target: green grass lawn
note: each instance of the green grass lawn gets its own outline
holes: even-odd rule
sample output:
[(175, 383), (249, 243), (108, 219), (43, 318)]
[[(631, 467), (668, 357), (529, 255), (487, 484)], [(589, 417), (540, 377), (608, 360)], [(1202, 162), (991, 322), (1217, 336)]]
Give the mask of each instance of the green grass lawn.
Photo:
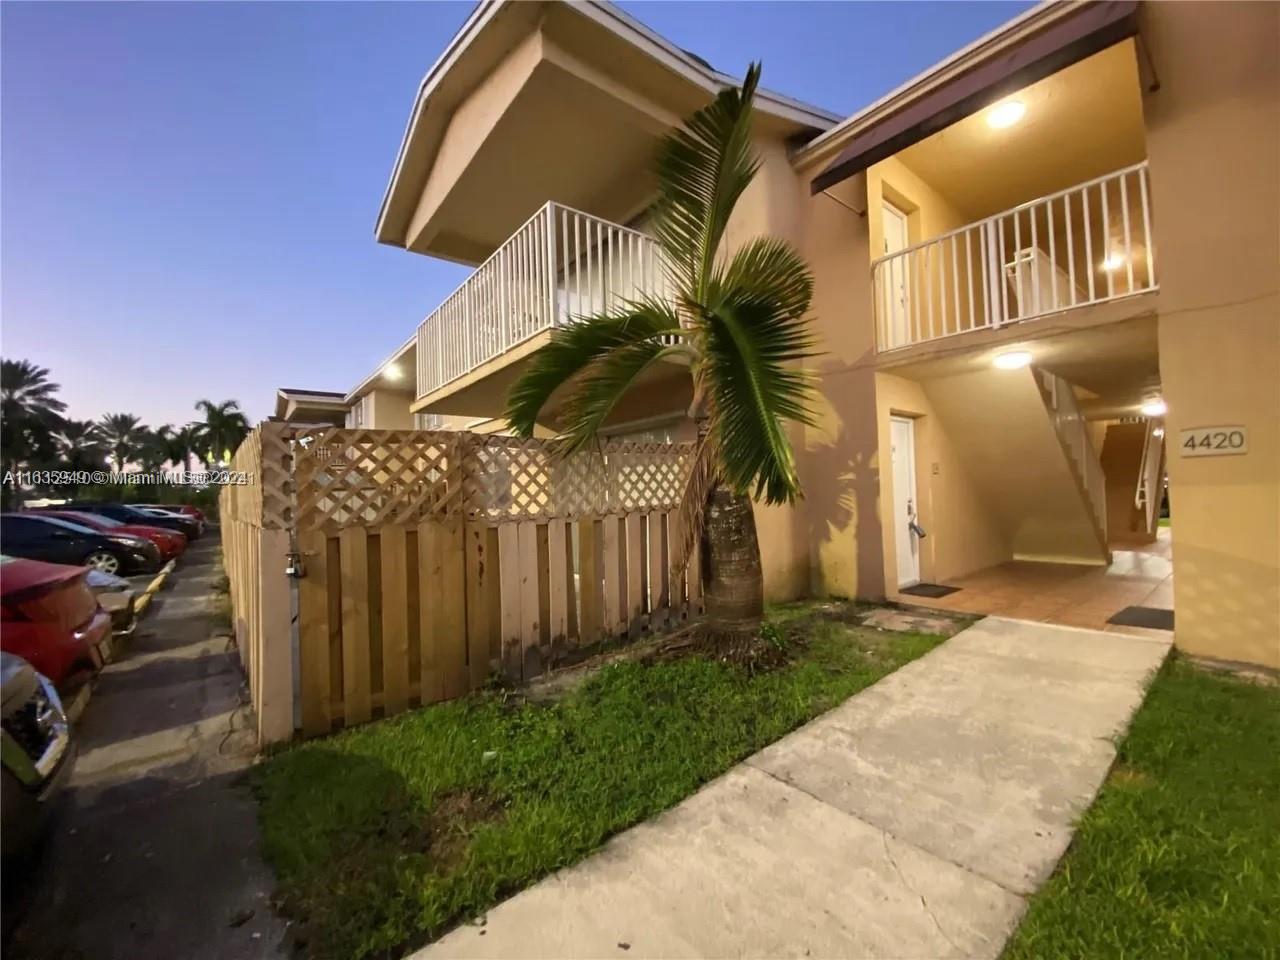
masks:
[(936, 636), (883, 633), (846, 622), (851, 605), (789, 605), (773, 614), (782, 635), (793, 639), (789, 664), (756, 676), (697, 657), (651, 664), (625, 663), (608, 667), (551, 705), (529, 703), (495, 693), (430, 707), (277, 753), (254, 770), (266, 855), (276, 872), (283, 909), (298, 921), (308, 955), (339, 958), (401, 955), (539, 878), (580, 859), (616, 832), (668, 808), (746, 756), (942, 642)]
[(1165, 517), (1158, 519), (1158, 526), (1163, 527), (1171, 527), (1171, 518)]
[(1175, 658), (1162, 669), (1122, 745), (1115, 769), (1084, 818), (1071, 847), (1049, 883), (1033, 898), (1030, 909), (1005, 954), (1005, 960), (1060, 958), (1280, 957), (1280, 690), (1210, 673)]

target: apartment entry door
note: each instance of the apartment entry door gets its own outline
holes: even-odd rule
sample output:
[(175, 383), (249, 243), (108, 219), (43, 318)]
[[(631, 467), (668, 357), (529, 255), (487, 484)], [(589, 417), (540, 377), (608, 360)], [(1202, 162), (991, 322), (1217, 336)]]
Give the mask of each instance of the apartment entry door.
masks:
[(914, 454), (914, 421), (908, 418), (892, 417), (891, 422), (891, 460), (893, 480), (893, 508), (898, 587), (907, 587), (920, 582), (919, 539), (913, 529), (917, 516), (917, 499)]
[[(909, 317), (910, 313), (909, 255), (884, 262), (882, 294), (884, 301), (883, 315), (886, 319), (887, 345), (892, 348), (910, 343)], [(885, 200), (882, 206), (883, 255), (888, 255), (902, 251), (909, 246), (907, 214)]]

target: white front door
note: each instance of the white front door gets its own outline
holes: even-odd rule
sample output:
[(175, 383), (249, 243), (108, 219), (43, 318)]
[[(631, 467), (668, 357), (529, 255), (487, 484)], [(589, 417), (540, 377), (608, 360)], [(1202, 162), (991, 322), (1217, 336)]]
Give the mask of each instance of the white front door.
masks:
[(894, 496), (893, 509), (898, 581), (898, 588), (914, 585), (920, 581), (919, 540), (911, 528), (916, 520), (916, 483), (914, 457), (914, 424), (912, 419), (893, 417), (891, 421), (891, 458)]
[[(903, 346), (910, 342), (909, 316), (909, 295), (910, 285), (908, 256), (887, 259), (882, 266), (882, 290), (886, 343), (887, 347)], [(882, 204), (882, 228), (884, 255), (900, 252), (909, 246), (907, 215), (887, 201)]]

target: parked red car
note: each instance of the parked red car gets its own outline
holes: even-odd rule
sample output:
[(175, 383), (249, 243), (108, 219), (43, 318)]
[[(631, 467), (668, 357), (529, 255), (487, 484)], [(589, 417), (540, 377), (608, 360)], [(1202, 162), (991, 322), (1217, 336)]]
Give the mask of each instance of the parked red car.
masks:
[(24, 659), (62, 690), (73, 677), (98, 669), (103, 664), (98, 645), (111, 636), (111, 621), (86, 583), (87, 568), (0, 556), (0, 649)]
[(164, 528), (137, 524), (130, 524), (101, 515), (85, 512), (52, 508), (38, 508), (28, 512), (54, 517), (85, 526), (102, 533), (125, 534), (146, 538), (159, 548), (162, 558), (166, 561), (180, 555), (186, 549), (187, 539), (182, 533)]

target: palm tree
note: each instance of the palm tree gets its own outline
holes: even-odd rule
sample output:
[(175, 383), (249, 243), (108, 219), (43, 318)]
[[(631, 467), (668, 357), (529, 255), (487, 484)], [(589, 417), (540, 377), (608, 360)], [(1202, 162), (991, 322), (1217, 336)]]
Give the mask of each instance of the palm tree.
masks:
[[(2, 360), (0, 364), (0, 453), (6, 467), (19, 471), (43, 463), (51, 463), (56, 455), (54, 432), (61, 425), (65, 405), (56, 395), (60, 387), (49, 380), (49, 371), (24, 360)], [(4, 484), (0, 496), (6, 506), (20, 506), (22, 492), (19, 484)]]
[(518, 435), (532, 437), (536, 420), (559, 387), (568, 384), (558, 415), (565, 453), (588, 447), (621, 397), (644, 372), (662, 360), (687, 364), (694, 392), (689, 412), (697, 427), (698, 449), (680, 509), (673, 545), (673, 573), (683, 570), (695, 542), (700, 542), (705, 605), (704, 638), (718, 654), (734, 658), (751, 657), (763, 612), (763, 581), (752, 502), (792, 503), (801, 492), (794, 457), (783, 422), (809, 423), (809, 378), (798, 364), (812, 353), (806, 320), (813, 284), (806, 265), (782, 240), (757, 237), (729, 257), (721, 257), (721, 245), (733, 208), (759, 168), (751, 137), (751, 112), (760, 66), (752, 64), (740, 89), (727, 89), (662, 142), (654, 165), (659, 192), (655, 230), (673, 296), (670, 302), (651, 296), (559, 328), (512, 388), (506, 413)]
[(218, 404), (205, 399), (197, 402), (194, 407), (204, 414), (204, 422), (198, 427), (201, 445), (207, 451), (206, 462), (227, 462), (248, 434), (251, 428), (237, 401), (231, 400)]
[(0, 443), (7, 463), (23, 467), (54, 452), (53, 433), (61, 423), (61, 417), (66, 405), (56, 397), (59, 386), (48, 379), (50, 371), (24, 360), (2, 360), (0, 365)]
[(167, 460), (169, 438), (172, 432), (172, 426), (167, 424), (153, 430), (144, 427), (140, 429), (136, 457), (143, 471), (154, 472), (159, 470)]
[(201, 442), (199, 425), (189, 424), (181, 428), (173, 429), (163, 426), (159, 432), (164, 432), (164, 444), (165, 460), (181, 469), (184, 473), (189, 471), (192, 458), (197, 457)]
[(100, 470), (108, 454), (98, 425), (90, 421), (65, 420), (54, 436), (59, 459), (66, 469), (75, 470)]
[(99, 430), (115, 464), (116, 472), (123, 472), (124, 465), (140, 454), (145, 438), (145, 431), (138, 417), (127, 414), (111, 414), (103, 416), (99, 423)]

